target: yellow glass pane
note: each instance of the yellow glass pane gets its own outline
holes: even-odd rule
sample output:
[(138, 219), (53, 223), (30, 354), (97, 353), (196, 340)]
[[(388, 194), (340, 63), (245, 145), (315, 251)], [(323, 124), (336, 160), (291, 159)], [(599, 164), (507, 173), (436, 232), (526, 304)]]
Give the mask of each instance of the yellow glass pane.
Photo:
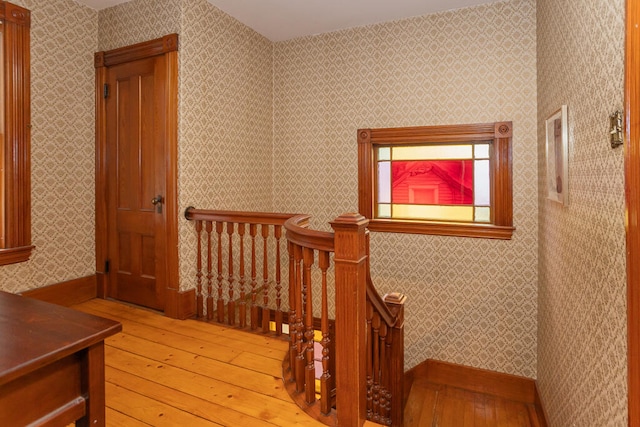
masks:
[(476, 207), (475, 214), (475, 222), (489, 222), (491, 221), (490, 214), (490, 208), (488, 207)]
[(474, 208), (471, 206), (449, 206), (427, 205), (417, 205), (393, 204), (393, 218), (428, 220), (457, 221), (472, 222), (474, 218)]
[(381, 161), (386, 160), (390, 160), (391, 158), (391, 151), (390, 147), (381, 147), (379, 148), (378, 149), (378, 160)]
[(473, 158), (473, 145), (425, 145), (421, 146), (414, 146), (392, 147), (392, 156), (393, 160), (418, 160), (441, 159), (469, 159)]

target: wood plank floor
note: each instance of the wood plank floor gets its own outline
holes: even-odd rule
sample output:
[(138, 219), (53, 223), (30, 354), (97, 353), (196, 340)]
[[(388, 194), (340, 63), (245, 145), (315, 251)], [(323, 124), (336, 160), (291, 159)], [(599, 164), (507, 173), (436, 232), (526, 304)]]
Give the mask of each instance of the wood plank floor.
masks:
[[(155, 312), (112, 301), (96, 299), (72, 307), (78, 310), (119, 321), (123, 324), (123, 332), (105, 340), (107, 426), (239, 426), (243, 427), (278, 426), (323, 426), (306, 414), (291, 400), (282, 383), (281, 363), (288, 349), (286, 341), (193, 320), (181, 321), (167, 318)], [(415, 380), (406, 406), (404, 427), (512, 427), (537, 427), (537, 422), (530, 422), (530, 411), (526, 406), (487, 395)], [(366, 422), (365, 426), (372, 427), (378, 424)]]
[(107, 425), (112, 426), (280, 426), (323, 426), (319, 422), (311, 418), (293, 403), (282, 383), (281, 364), (289, 345), (284, 341), (191, 320), (182, 321), (170, 319), (153, 312), (110, 301), (95, 299), (72, 307), (85, 312), (120, 321), (123, 325), (123, 332), (109, 338), (105, 342)]
[(534, 405), (510, 400), (486, 394), (466, 390), (447, 385), (434, 383), (418, 378), (413, 384), (405, 408), (405, 427), (538, 427), (539, 425)]

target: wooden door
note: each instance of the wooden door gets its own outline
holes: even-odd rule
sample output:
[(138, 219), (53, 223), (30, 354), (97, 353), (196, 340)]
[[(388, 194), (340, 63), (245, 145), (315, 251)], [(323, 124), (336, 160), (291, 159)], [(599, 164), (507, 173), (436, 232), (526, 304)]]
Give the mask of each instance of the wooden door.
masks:
[(166, 302), (177, 292), (177, 262), (176, 164), (177, 104), (177, 34), (149, 42), (96, 54), (97, 84), (97, 139), (96, 222), (96, 257), (99, 291), (102, 295), (156, 309), (172, 311), (173, 301)]
[(107, 154), (108, 196), (109, 256), (111, 272), (109, 294), (114, 298), (157, 309), (164, 310), (166, 284), (164, 275), (166, 222), (163, 208), (165, 193), (165, 138), (163, 125), (165, 121), (163, 108), (165, 85), (163, 74), (165, 57), (162, 55), (130, 62), (110, 67), (107, 73), (106, 102), (107, 124)]

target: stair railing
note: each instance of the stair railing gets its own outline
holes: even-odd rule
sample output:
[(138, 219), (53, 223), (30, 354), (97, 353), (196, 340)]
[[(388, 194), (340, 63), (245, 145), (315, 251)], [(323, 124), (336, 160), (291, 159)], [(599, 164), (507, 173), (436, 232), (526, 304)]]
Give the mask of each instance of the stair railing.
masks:
[[(303, 396), (306, 407), (315, 407), (318, 399), (322, 416), (335, 416), (339, 426), (361, 426), (366, 419), (385, 425), (401, 426), (403, 413), (404, 339), (404, 309), (405, 297), (399, 294), (390, 294), (382, 299), (373, 286), (369, 272), (369, 245), (368, 220), (358, 214), (344, 214), (331, 222), (334, 233), (308, 230), (308, 216), (295, 216), (284, 223), (290, 256), (290, 319), (294, 319), (289, 358), (284, 370), (299, 396)], [(327, 282), (332, 255), (333, 255), (335, 287), (335, 344), (330, 341)], [(317, 349), (314, 338), (314, 307), (320, 306), (322, 370), (317, 391), (313, 375)], [(314, 305), (314, 287), (312, 281), (314, 266), (320, 271), (320, 304)]]
[[(361, 426), (366, 419), (385, 425), (401, 426), (403, 410), (404, 330), (404, 296), (390, 293), (382, 299), (373, 286), (369, 272), (369, 245), (368, 220), (358, 214), (343, 214), (330, 223), (334, 232), (310, 230), (308, 215), (199, 210), (189, 207), (184, 216), (194, 221), (197, 240), (196, 292), (198, 317), (253, 331), (278, 335), (288, 334), (290, 345), (288, 354), (283, 363), (283, 372), (286, 388), (302, 409), (327, 425)], [(282, 263), (283, 230), (286, 234), (289, 275), (281, 275)], [(328, 296), (334, 292), (333, 304)]]
[(297, 214), (202, 210), (189, 207), (185, 212), (185, 217), (194, 222), (197, 240), (196, 269), (196, 306), (197, 318), (211, 320), (245, 329), (266, 333), (270, 331), (273, 318), (275, 334), (281, 336), (283, 325), (286, 321), (282, 315), (287, 311), (282, 303), (283, 287), (288, 285), (282, 282), (281, 252), (286, 249), (282, 237), (283, 223)]

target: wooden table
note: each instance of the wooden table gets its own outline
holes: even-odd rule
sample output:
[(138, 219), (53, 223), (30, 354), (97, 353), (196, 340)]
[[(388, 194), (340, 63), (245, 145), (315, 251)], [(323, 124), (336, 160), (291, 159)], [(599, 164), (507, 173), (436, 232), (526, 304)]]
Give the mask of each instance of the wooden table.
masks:
[(77, 426), (105, 426), (105, 402), (104, 339), (122, 330), (122, 326), (118, 322), (83, 313), (64, 307), (0, 291), (0, 426), (18, 426), (31, 425), (64, 426), (75, 421)]

